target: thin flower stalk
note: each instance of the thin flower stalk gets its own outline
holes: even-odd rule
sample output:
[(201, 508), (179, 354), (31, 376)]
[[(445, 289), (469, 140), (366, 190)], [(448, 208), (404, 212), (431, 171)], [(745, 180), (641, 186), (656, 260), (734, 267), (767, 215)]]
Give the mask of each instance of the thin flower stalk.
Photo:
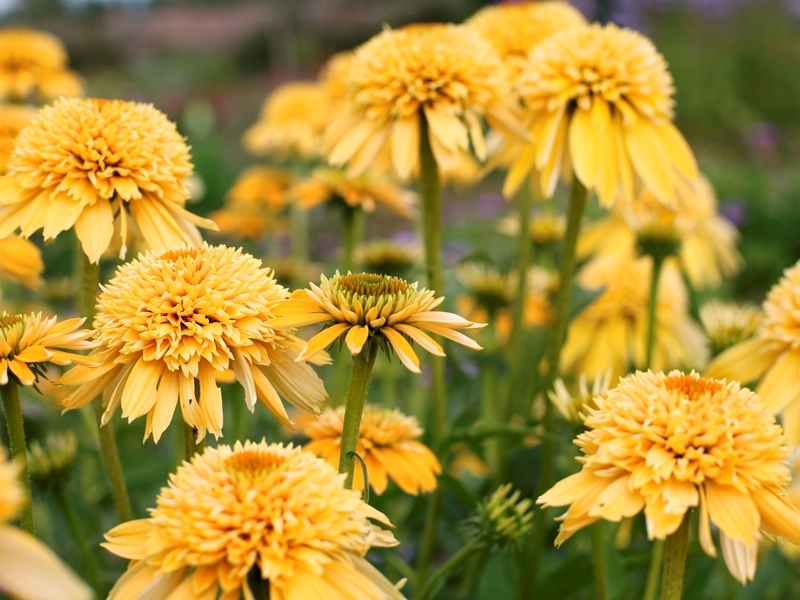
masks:
[(687, 513), (678, 529), (666, 539), (665, 544), (664, 560), (661, 591), (661, 600), (680, 600), (682, 596), (683, 585), (690, 528), (690, 514)]
[(19, 479), (25, 498), (21, 506), (19, 518), (21, 528), (32, 535), (35, 534), (35, 526), (31, 500), (30, 481), (27, 457), (27, 451), (19, 392), (16, 382), (10, 381), (6, 384), (0, 386), (5, 418), (8, 432), (11, 457), (20, 464), (19, 473)]

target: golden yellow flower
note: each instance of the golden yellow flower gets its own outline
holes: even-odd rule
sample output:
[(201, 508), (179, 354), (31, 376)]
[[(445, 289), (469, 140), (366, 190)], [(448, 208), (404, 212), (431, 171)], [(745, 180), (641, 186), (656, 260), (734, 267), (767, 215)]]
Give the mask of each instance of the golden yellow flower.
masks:
[(800, 299), (800, 261), (785, 271), (780, 281), (771, 288), (762, 307), (764, 317), (756, 335), (729, 348), (714, 359), (705, 371), (708, 377), (733, 379), (744, 382), (760, 381), (754, 390), (763, 400), (767, 410), (773, 414), (783, 411), (783, 426), (791, 444), (796, 445), (800, 442), (800, 345), (800, 315), (797, 310)]
[(188, 148), (172, 123), (152, 105), (117, 100), (81, 99), (60, 99), (54, 105), (43, 108), (16, 139), (6, 176), (0, 177), (0, 239), (19, 228), (24, 238), (41, 228), (46, 241), (73, 227), (90, 262), (98, 262), (115, 234), (122, 240), (121, 257), (125, 252), (129, 227), (137, 227), (150, 249), (161, 250), (187, 243), (197, 246), (202, 241), (196, 226), (217, 229), (213, 221), (196, 216), (183, 208), (189, 193), (187, 179), (192, 171)]
[(556, 1), (540, 2), (530, 1), (506, 2), (481, 9), (466, 21), (467, 26), (474, 28), (490, 41), (501, 57), (511, 68), (512, 81), (517, 77), (526, 64), (529, 52), (537, 45), (553, 35), (565, 30), (586, 25), (586, 21), (579, 11), (566, 2)]
[(390, 240), (374, 240), (357, 246), (354, 253), (354, 257), (357, 264), (363, 267), (364, 271), (405, 278), (409, 272), (421, 259), (421, 249), (417, 246), (398, 243)]
[(41, 276), (44, 266), (39, 248), (28, 240), (13, 237), (0, 240), (0, 278), (8, 279), (22, 283), (31, 289), (37, 289), (42, 283)]
[(17, 105), (8, 105), (4, 104), (0, 106), (0, 174), (4, 174), (7, 169), (9, 159), (12, 153), (14, 140), (23, 128), (29, 124), (37, 113), (37, 109), (31, 106)]
[(4, 310), (0, 318), (0, 385), (7, 385), (10, 381), (23, 386), (33, 386), (46, 372), (49, 364), (63, 366), (73, 363), (80, 365), (92, 365), (94, 360), (73, 351), (93, 348), (96, 344), (88, 340), (94, 332), (85, 329), (77, 330), (86, 319), (82, 318), (68, 319), (59, 323), (55, 317), (45, 320), (40, 312), (23, 315), (9, 315)]
[(319, 154), (320, 138), (323, 130), (330, 120), (331, 112), (327, 92), (321, 84), (314, 82), (292, 82), (280, 86), (269, 95), (264, 102), (259, 120), (245, 132), (243, 141), (246, 149), (253, 154), (261, 156), (274, 156), (312, 158)]
[(285, 170), (259, 166), (253, 166), (242, 172), (225, 198), (225, 204), (223, 208), (210, 214), (210, 218), (216, 222), (221, 233), (254, 239), (258, 239), (268, 232), (282, 229), (285, 221), (281, 216), (289, 201), (289, 191), (293, 183), (293, 174)]
[(62, 598), (66, 600), (88, 600), (93, 597), (92, 591), (45, 545), (32, 536), (6, 523), (17, 516), (20, 507), (25, 500), (24, 494), (18, 480), (18, 466), (7, 461), (5, 450), (0, 447), (0, 589), (11, 598), (22, 600), (51, 600), (55, 598)]
[(386, 516), (362, 501), (359, 492), (343, 488), (344, 477), (322, 460), (296, 446), (249, 442), (210, 448), (181, 465), (156, 500), (156, 507), (150, 510), (150, 518), (127, 522), (107, 532), (104, 548), (133, 562), (111, 591), (109, 599), (146, 598), (153, 600), (182, 597), (232, 599), (255, 598), (249, 573), (267, 583), (271, 600), (330, 600), (338, 597), (364, 600), (403, 599), (399, 592), (363, 557), (371, 547), (386, 547), (398, 544), (391, 533), (370, 522), (370, 518), (390, 526)]
[(638, 372), (621, 380), (617, 387), (594, 399), (598, 408), (590, 410), (585, 422), (588, 429), (574, 440), (585, 456), (580, 458), (583, 470), (562, 480), (536, 501), (545, 506), (571, 506), (564, 515), (556, 542), (558, 546), (578, 530), (602, 519), (616, 522), (644, 511), (649, 539), (663, 539), (675, 532), (691, 508), (699, 508), (699, 541), (705, 553), (716, 556), (709, 522), (719, 527), (723, 557), (732, 575), (743, 584), (754, 577), (757, 541), (762, 531), (800, 544), (800, 512), (785, 499), (785, 489), (790, 480), (785, 441), (773, 417), (766, 413), (758, 396), (735, 381), (716, 380), (678, 371), (667, 373)]
[[(611, 368), (613, 381), (628, 372), (630, 366), (643, 367), (645, 360), (650, 279), (652, 270), (652, 260), (649, 256), (634, 259), (613, 255), (604, 255), (596, 258), (582, 269), (577, 278), (579, 284), (586, 289), (599, 291), (599, 295), (573, 319), (569, 327), (561, 361), (563, 373), (573, 370), (592, 378)], [(663, 267), (659, 283), (656, 310), (655, 343), (651, 368), (658, 370), (679, 367), (698, 367), (705, 364), (707, 351), (703, 333), (689, 316), (688, 297), (686, 287), (674, 262), (667, 259)]]
[[(405, 415), (397, 409), (389, 409), (368, 405), (364, 409), (360, 426), (357, 452), (366, 465), (370, 487), (378, 494), (382, 494), (386, 489), (390, 478), (407, 494), (415, 495), (432, 491), (438, 486), (436, 476), (441, 473), (441, 466), (435, 455), (423, 444), (415, 439), (421, 436), (423, 432), (415, 418)], [(303, 448), (319, 456), (338, 469), (344, 414), (344, 407), (326, 410), (320, 418), (310, 422), (303, 431), (312, 440)], [(363, 490), (364, 484), (362, 471), (357, 464), (352, 489)]]
[[(566, 228), (566, 220), (564, 216), (555, 214), (551, 212), (537, 212), (532, 214), (529, 223), (529, 234), (533, 242), (539, 246), (547, 246), (561, 240), (564, 236)], [(501, 220), (498, 224), (498, 231), (507, 235), (516, 237), (519, 233), (519, 217), (516, 215), (512, 215)]]
[(620, 198), (633, 199), (637, 187), (647, 187), (664, 203), (674, 202), (676, 181), (683, 177), (693, 181), (698, 177), (695, 159), (685, 140), (671, 122), (673, 109), (673, 83), (664, 60), (649, 40), (635, 32), (610, 25), (595, 25), (571, 29), (550, 37), (532, 50), (517, 84), (529, 120), (532, 142), (522, 148), (510, 168), (504, 187), (505, 195), (513, 195), (531, 171), (536, 170), (541, 191), (547, 196), (552, 196), (560, 174), (567, 178), (574, 174), (588, 190), (596, 190), (601, 204), (610, 207)]
[(443, 297), (435, 298), (435, 291), (424, 289), (418, 290), (417, 285), (392, 276), (363, 273), (349, 273), (341, 276), (338, 271), (331, 279), (322, 275), (320, 287), (311, 282), (311, 288), (293, 291), (290, 300), (277, 307), (275, 325), (283, 327), (297, 327), (324, 322), (330, 325), (312, 338), (297, 359), (310, 359), (342, 336), (351, 354), (359, 354), (370, 337), (388, 350), (394, 350), (403, 365), (412, 372), (420, 373), (418, 358), (407, 337), (435, 356), (445, 356), (441, 346), (425, 332), (428, 331), (475, 350), (482, 349), (475, 341), (456, 330), (480, 328), (483, 324), (474, 323), (452, 313), (434, 310), (444, 301)]
[(343, 201), (348, 208), (359, 208), (370, 213), (375, 211), (377, 205), (381, 205), (410, 220), (416, 217), (417, 194), (399, 187), (386, 177), (369, 171), (353, 176), (342, 170), (328, 167), (322, 167), (315, 170), (307, 180), (296, 185), (291, 192), (301, 208), (308, 209), (327, 201)]
[(741, 304), (716, 300), (710, 300), (700, 307), (699, 314), (700, 321), (710, 342), (712, 351), (717, 354), (738, 343), (752, 338), (757, 332), (763, 321), (763, 315), (758, 306), (746, 304)]
[(78, 96), (82, 94), (82, 86), (78, 76), (66, 68), (67, 57), (66, 52), (60, 40), (48, 33), (25, 28), (8, 28), (0, 31), (0, 100), (22, 100), (34, 95), (46, 100), (53, 99), (60, 96)]
[(609, 369), (592, 379), (591, 388), (584, 373), (579, 374), (577, 389), (572, 393), (567, 387), (563, 379), (557, 378), (552, 389), (547, 392), (548, 397), (561, 416), (569, 423), (579, 427), (583, 421), (583, 416), (588, 408), (597, 408), (594, 404), (594, 398), (608, 390), (611, 382), (611, 370)]
[(179, 400), (184, 422), (196, 429), (199, 440), (209, 431), (217, 437), (222, 434), (223, 410), (221, 391), (214, 376), (230, 368), (244, 389), (246, 404), (252, 413), (258, 398), (284, 423), (290, 422), (278, 394), (296, 406), (317, 413), (327, 394), (320, 379), (309, 366), (295, 361), (303, 343), (286, 328), (276, 329), (271, 322), (276, 308), (288, 295), (259, 260), (237, 249), (205, 244), (199, 248), (171, 250), (163, 254), (147, 253), (117, 269), (116, 274), (98, 296), (94, 325), (99, 346), (92, 355), (98, 366), (77, 366), (60, 378), (59, 385), (78, 386), (63, 403), (65, 411), (83, 406), (102, 391), (106, 406), (102, 421), (105, 425), (121, 404), (122, 416), (132, 420), (147, 414), (145, 440), (152, 433), (156, 443), (170, 422)]
[(425, 119), (431, 148), (439, 166), (445, 172), (459, 169), (462, 154), (474, 153), (480, 161), (486, 158), (486, 143), (480, 119), (485, 119), (494, 126), (515, 131), (519, 129), (511, 112), (510, 82), (504, 64), (489, 42), (472, 29), (449, 24), (411, 25), (399, 30), (386, 29), (357, 49), (348, 61), (343, 83), (346, 91), (340, 112), (325, 130), (323, 147), (331, 164), (339, 166), (348, 163), (350, 174), (356, 175), (368, 169), (385, 148), (390, 147), (394, 173), (404, 180), (418, 172), (421, 119)]

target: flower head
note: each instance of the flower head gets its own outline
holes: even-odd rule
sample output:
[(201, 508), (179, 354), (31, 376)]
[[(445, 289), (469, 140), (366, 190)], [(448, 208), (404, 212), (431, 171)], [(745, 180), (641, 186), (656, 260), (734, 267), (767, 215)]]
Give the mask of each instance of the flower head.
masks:
[(80, 318), (68, 319), (59, 323), (56, 317), (44, 320), (41, 313), (32, 313), (28, 315), (11, 315), (3, 312), (0, 318), (0, 385), (6, 385), (12, 382), (24, 386), (34, 386), (40, 376), (44, 376), (49, 364), (62, 366), (71, 364), (86, 365), (92, 364), (94, 360), (73, 351), (91, 348), (97, 345), (87, 340), (94, 332), (85, 329), (77, 330), (86, 319)]
[(483, 327), (452, 313), (434, 310), (444, 301), (443, 297), (435, 298), (434, 291), (425, 289), (418, 290), (416, 284), (392, 276), (364, 273), (349, 273), (343, 276), (337, 271), (333, 277), (327, 278), (323, 275), (319, 286), (311, 283), (311, 289), (303, 289), (293, 292), (290, 300), (278, 307), (276, 324), (282, 327), (296, 327), (318, 323), (331, 324), (308, 341), (298, 359), (309, 359), (322, 351), (342, 335), (351, 354), (359, 354), (370, 339), (394, 351), (404, 366), (413, 372), (420, 373), (419, 360), (406, 336), (434, 355), (444, 356), (443, 348), (424, 331), (440, 335), (462, 345), (477, 350), (482, 349), (474, 340), (455, 330)]
[(65, 483), (73, 466), (77, 450), (77, 438), (71, 430), (61, 433), (48, 434), (43, 445), (39, 440), (32, 441), (28, 449), (28, 465), (32, 482), (42, 488), (57, 489)]
[(76, 74), (66, 68), (67, 54), (60, 40), (48, 33), (25, 28), (10, 28), (0, 31), (0, 100), (24, 100), (32, 96), (47, 100), (53, 99), (59, 96), (79, 96), (83, 92), (80, 80)]
[(14, 237), (0, 239), (0, 278), (17, 281), (32, 289), (38, 288), (41, 284), (41, 274), (44, 269), (44, 265), (39, 248), (33, 243), (28, 240)]
[(595, 408), (594, 397), (607, 391), (611, 382), (611, 370), (609, 369), (594, 378), (590, 388), (585, 374), (581, 373), (578, 379), (578, 384), (574, 394), (570, 392), (563, 379), (557, 377), (552, 390), (547, 391), (547, 396), (563, 418), (572, 425), (581, 425), (583, 421), (583, 416), (587, 408)]
[(268, 583), (272, 600), (324, 600), (332, 598), (403, 598), (391, 584), (363, 558), (372, 546), (391, 546), (397, 543), (392, 534), (371, 523), (370, 518), (389, 525), (387, 517), (362, 501), (359, 492), (343, 488), (344, 476), (322, 460), (296, 447), (261, 442), (211, 448), (180, 466), (156, 500), (156, 507), (150, 510), (150, 518), (123, 523), (107, 533), (105, 547), (113, 553), (134, 562), (112, 590), (109, 598), (144, 597), (160, 600), (180, 594), (229, 600), (254, 597), (247, 578), (252, 571)]
[(534, 141), (521, 149), (511, 166), (503, 192), (512, 196), (532, 169), (536, 169), (540, 188), (547, 197), (552, 195), (562, 170), (565, 177), (574, 174), (587, 189), (596, 190), (602, 205), (611, 206), (620, 198), (628, 201), (635, 196), (636, 182), (649, 189), (664, 203), (674, 202), (676, 181), (683, 177), (693, 181), (698, 175), (694, 157), (685, 140), (672, 123), (673, 83), (664, 60), (650, 41), (636, 32), (610, 25), (596, 25), (570, 29), (546, 39), (532, 50), (517, 83), (530, 124), (530, 133)]
[(473, 152), (482, 161), (486, 156), (486, 144), (480, 120), (485, 118), (494, 126), (518, 129), (510, 111), (510, 85), (505, 66), (493, 47), (475, 31), (462, 26), (440, 24), (411, 25), (399, 30), (386, 29), (357, 49), (348, 61), (342, 82), (346, 90), (340, 113), (325, 130), (323, 145), (330, 163), (337, 165), (349, 164), (349, 172), (354, 175), (365, 172), (387, 146), (391, 149), (393, 170), (402, 179), (407, 179), (419, 171), (419, 149), (422, 118), (427, 124), (426, 130), (436, 162), (444, 172), (459, 169), (462, 154)]
[[(415, 495), (429, 492), (436, 488), (437, 482), (436, 476), (441, 473), (441, 466), (435, 455), (424, 445), (416, 440), (423, 432), (415, 418), (403, 414), (397, 409), (393, 410), (367, 405), (363, 412), (359, 433), (357, 452), (366, 465), (370, 487), (379, 495), (386, 490), (389, 478), (395, 482), (405, 493)], [(305, 427), (304, 433), (312, 439), (304, 448), (324, 459), (338, 468), (343, 427), (344, 407), (326, 410), (320, 417)], [(352, 489), (363, 490), (364, 486), (363, 475), (357, 464)]]
[(759, 307), (747, 304), (727, 303), (716, 300), (711, 300), (701, 306), (699, 310), (699, 318), (709, 340), (713, 352), (717, 354), (738, 343), (752, 338), (757, 332), (763, 320), (763, 315)]
[[(534, 244), (540, 247), (546, 247), (560, 241), (564, 236), (566, 229), (566, 220), (564, 216), (555, 214), (551, 212), (538, 212), (531, 215), (529, 222), (529, 235)], [(498, 231), (507, 235), (516, 236), (519, 234), (519, 216), (513, 215), (501, 220), (498, 224)]]
[(387, 240), (374, 240), (357, 246), (354, 253), (356, 263), (363, 267), (365, 271), (405, 278), (411, 269), (421, 260), (421, 250), (416, 246), (398, 243)]
[(319, 154), (320, 137), (331, 116), (327, 92), (321, 84), (313, 82), (293, 82), (282, 85), (271, 93), (264, 102), (259, 120), (244, 133), (244, 147), (253, 154), (263, 156), (292, 156), (311, 159)]
[(290, 423), (278, 393), (296, 406), (317, 413), (326, 396), (322, 382), (308, 365), (294, 362), (302, 343), (290, 330), (271, 326), (276, 307), (286, 298), (288, 292), (274, 281), (271, 270), (262, 267), (261, 261), (237, 249), (205, 244), (201, 247), (172, 250), (162, 254), (147, 253), (120, 267), (98, 297), (94, 325), (99, 346), (92, 356), (99, 366), (74, 368), (59, 379), (61, 385), (78, 386), (63, 403), (65, 410), (81, 407), (103, 391), (107, 407), (102, 421), (107, 422), (119, 405), (129, 421), (147, 414), (146, 439), (152, 433), (156, 443), (170, 422), (179, 399), (183, 420), (198, 431), (199, 440), (209, 431), (217, 437), (222, 434), (223, 416), (222, 395), (214, 376), (230, 368), (243, 387), (248, 408), (253, 412), (257, 397), (286, 424)]
[(188, 148), (172, 123), (151, 105), (117, 100), (83, 99), (60, 99), (54, 105), (45, 107), (17, 137), (6, 176), (0, 178), (0, 239), (19, 228), (24, 238), (42, 228), (45, 240), (73, 227), (90, 262), (98, 262), (116, 233), (122, 242), (121, 253), (124, 257), (129, 229), (136, 226), (151, 249), (162, 250), (184, 243), (197, 245), (202, 241), (196, 226), (217, 229), (213, 221), (197, 217), (183, 208), (189, 193), (188, 178), (192, 171)]
[(468, 537), (481, 539), (488, 547), (504, 548), (517, 546), (531, 532), (533, 516), (532, 502), (528, 497), (519, 501), (520, 494), (518, 490), (512, 492), (512, 484), (503, 484), (478, 505), (476, 514), (466, 520), (463, 527), (466, 531)]
[(536, 501), (545, 506), (570, 506), (564, 516), (556, 542), (558, 546), (578, 530), (600, 519), (616, 522), (644, 511), (649, 539), (664, 539), (676, 531), (690, 509), (699, 508), (699, 540), (708, 555), (717, 556), (709, 522), (719, 527), (723, 556), (733, 576), (743, 583), (754, 577), (758, 532), (781, 536), (794, 543), (800, 543), (800, 512), (785, 499), (785, 489), (790, 480), (785, 441), (773, 417), (766, 413), (757, 395), (733, 381), (718, 380), (672, 370), (669, 374), (642, 372), (623, 378), (616, 387), (595, 399), (597, 409), (591, 409), (584, 423), (588, 429), (574, 440), (583, 452), (581, 471), (562, 480)]
[(10, 104), (12, 105), (0, 105), (0, 174), (5, 174), (8, 165), (9, 159), (12, 153), (14, 140), (18, 135), (33, 119), (37, 112), (37, 109), (30, 106)]

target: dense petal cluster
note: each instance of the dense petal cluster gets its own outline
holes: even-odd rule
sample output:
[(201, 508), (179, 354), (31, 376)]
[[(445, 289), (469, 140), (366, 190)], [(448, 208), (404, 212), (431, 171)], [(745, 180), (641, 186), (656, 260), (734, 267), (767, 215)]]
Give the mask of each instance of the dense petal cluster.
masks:
[(359, 492), (343, 488), (344, 476), (322, 460), (296, 447), (261, 442), (211, 448), (180, 466), (156, 500), (156, 507), (150, 510), (150, 518), (123, 523), (106, 534), (106, 549), (133, 562), (111, 591), (109, 599), (144, 597), (154, 600), (180, 597), (234, 599), (255, 597), (248, 574), (268, 582), (269, 597), (274, 600), (329, 600), (341, 598), (372, 600), (403, 598), (398, 591), (363, 557), (371, 547), (396, 545), (393, 535), (370, 522), (371, 518), (388, 525), (387, 517), (362, 501)]
[(284, 423), (291, 424), (278, 394), (296, 406), (317, 413), (326, 396), (322, 382), (308, 365), (295, 362), (302, 343), (291, 330), (274, 328), (271, 322), (276, 308), (289, 293), (273, 279), (272, 271), (262, 267), (261, 261), (237, 249), (205, 244), (201, 247), (172, 250), (162, 254), (147, 253), (120, 267), (98, 297), (94, 325), (99, 346), (92, 355), (98, 366), (77, 366), (60, 378), (59, 384), (78, 387), (62, 402), (65, 409), (80, 408), (102, 391), (107, 407), (102, 421), (106, 423), (120, 405), (128, 421), (147, 415), (146, 436), (158, 440), (170, 422), (179, 401), (184, 422), (196, 429), (201, 440), (208, 430), (217, 437), (222, 434), (223, 410), (221, 391), (215, 377), (230, 368), (244, 389), (246, 404), (252, 412), (258, 398)]
[(763, 315), (759, 307), (753, 305), (711, 300), (700, 307), (698, 316), (708, 338), (712, 351), (717, 354), (738, 343), (752, 338), (758, 331), (763, 321)]
[(620, 198), (627, 201), (635, 197), (637, 187), (649, 188), (664, 203), (674, 202), (676, 181), (683, 177), (693, 181), (698, 175), (694, 157), (685, 140), (672, 123), (673, 83), (664, 60), (650, 41), (636, 32), (609, 25), (596, 25), (574, 28), (551, 37), (534, 48), (517, 82), (517, 88), (524, 104), (533, 141), (522, 148), (510, 168), (503, 191), (512, 195), (532, 170), (536, 170), (540, 188), (547, 197), (552, 196), (560, 174), (568, 178), (574, 174), (586, 188), (597, 192), (601, 205), (611, 206)]
[[(472, 152), (482, 161), (487, 156), (486, 143), (481, 123), (483, 118), (496, 127), (518, 129), (510, 111), (510, 83), (505, 66), (494, 48), (478, 32), (462, 26), (439, 24), (411, 25), (399, 30), (387, 29), (357, 49), (347, 61), (347, 70), (339, 76), (345, 90), (340, 113), (326, 129), (322, 145), (333, 165), (349, 164), (349, 172), (355, 176), (370, 167), (385, 149), (390, 149), (394, 172), (402, 179), (407, 179), (419, 171), (420, 137), (425, 131), (437, 163), (443, 171), (457, 170), (462, 163), (461, 157)], [(428, 127), (422, 129), (423, 118)]]
[[(366, 465), (370, 487), (378, 494), (382, 494), (386, 489), (390, 478), (406, 493), (415, 495), (432, 491), (437, 485), (436, 476), (441, 473), (441, 465), (430, 449), (416, 439), (422, 435), (423, 431), (414, 417), (407, 416), (398, 410), (367, 405), (363, 412), (356, 451)], [(323, 458), (336, 468), (339, 464), (344, 414), (344, 406), (337, 409), (330, 409), (305, 427), (304, 432), (311, 440), (304, 448)], [(363, 473), (356, 466), (352, 489), (362, 490), (364, 486)]]
[(15, 139), (18, 135), (33, 119), (37, 112), (36, 108), (23, 105), (0, 105), (0, 174), (4, 174), (7, 170), (8, 162), (13, 150), (13, 144)]
[(320, 286), (311, 283), (311, 288), (293, 291), (290, 300), (277, 307), (275, 323), (283, 327), (297, 327), (319, 323), (331, 324), (308, 341), (298, 359), (309, 359), (321, 352), (341, 336), (345, 336), (345, 342), (351, 354), (359, 354), (369, 339), (381, 334), (376, 343), (388, 342), (404, 366), (413, 372), (420, 373), (419, 360), (406, 336), (434, 355), (445, 356), (442, 347), (425, 332), (431, 332), (473, 349), (482, 349), (475, 341), (456, 330), (480, 328), (483, 324), (474, 323), (452, 313), (434, 310), (444, 301), (443, 297), (436, 298), (433, 290), (418, 290), (416, 284), (392, 276), (364, 273), (349, 273), (343, 276), (337, 271), (333, 277), (327, 278), (322, 274)]
[(581, 471), (562, 480), (536, 501), (545, 506), (570, 506), (559, 519), (562, 523), (556, 542), (558, 546), (578, 530), (600, 519), (618, 521), (644, 511), (649, 539), (663, 539), (675, 532), (691, 508), (699, 508), (699, 537), (702, 548), (708, 555), (717, 556), (709, 525), (712, 521), (719, 529), (723, 554), (731, 574), (742, 583), (754, 577), (757, 541), (762, 531), (800, 544), (800, 512), (785, 499), (785, 489), (791, 478), (787, 460), (788, 452), (779, 424), (765, 411), (759, 396), (735, 383), (674, 371), (667, 373), (638, 372), (621, 380), (616, 387), (595, 398), (597, 409), (589, 409), (585, 424), (589, 430), (574, 440), (583, 453)]
[(16, 139), (6, 176), (0, 177), (0, 239), (19, 229), (25, 238), (42, 228), (45, 240), (73, 227), (90, 262), (97, 262), (116, 234), (121, 242), (121, 256), (125, 253), (130, 228), (137, 227), (149, 248), (162, 251), (183, 243), (198, 245), (201, 241), (197, 226), (216, 229), (213, 221), (197, 217), (183, 207), (190, 194), (188, 178), (192, 171), (188, 147), (168, 118), (151, 105), (117, 100), (85, 99), (60, 99), (54, 105), (43, 108)]

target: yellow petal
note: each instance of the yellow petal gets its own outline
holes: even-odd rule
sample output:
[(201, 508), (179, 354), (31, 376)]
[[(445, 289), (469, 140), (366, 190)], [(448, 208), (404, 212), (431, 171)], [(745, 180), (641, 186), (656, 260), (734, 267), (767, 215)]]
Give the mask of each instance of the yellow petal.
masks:
[(587, 189), (593, 189), (598, 164), (597, 147), (597, 136), (602, 135), (602, 132), (597, 131), (592, 123), (590, 110), (584, 110), (580, 108), (576, 108), (573, 114), (569, 128), (568, 140), (570, 156), (575, 174)]
[(695, 158), (690, 147), (681, 133), (671, 122), (665, 121), (658, 126), (658, 133), (666, 152), (672, 163), (685, 177), (691, 181), (699, 179), (699, 174)]
[(712, 481), (706, 481), (705, 488), (709, 514), (711, 519), (720, 529), (733, 539), (746, 544), (751, 544), (755, 542), (760, 523), (759, 509), (750, 494), (738, 490), (731, 486), (718, 484)]
[(392, 160), (396, 173), (400, 179), (405, 180), (411, 177), (418, 158), (420, 129), (419, 122), (419, 116), (416, 112), (412, 115), (397, 120), (393, 123), (391, 137)]
[(762, 340), (755, 338), (751, 338), (725, 350), (712, 361), (705, 371), (704, 376), (719, 379), (730, 379), (748, 383), (756, 380), (773, 365), (778, 353), (767, 351)]
[(419, 364), (419, 360), (411, 346), (402, 335), (391, 327), (383, 327), (379, 330), (389, 341), (402, 364), (411, 371), (415, 373), (420, 373)]
[(625, 128), (623, 134), (629, 157), (637, 174), (649, 190), (665, 204), (674, 204), (674, 188), (672, 178), (671, 166), (654, 125), (647, 118), (639, 118)]
[(770, 533), (777, 535), (794, 544), (800, 544), (800, 510), (788, 502), (786, 498), (764, 488), (759, 488), (750, 493), (761, 517), (761, 526)]
[(780, 356), (768, 370), (754, 391), (762, 398), (766, 410), (774, 414), (800, 397), (800, 352), (789, 349)]
[(89, 259), (90, 263), (98, 263), (103, 253), (110, 245), (114, 229), (113, 224), (114, 218), (110, 202), (99, 198), (95, 203), (86, 207), (75, 222), (75, 232), (81, 243), (82, 249)]
[(311, 357), (324, 350), (346, 331), (352, 326), (346, 323), (337, 323), (323, 330), (310, 339), (305, 348), (297, 358), (297, 361), (307, 360)]
[(345, 338), (345, 342), (350, 352), (354, 355), (360, 353), (369, 336), (369, 325), (359, 326), (353, 325), (349, 330)]
[(724, 562), (732, 576), (743, 585), (754, 579), (756, 570), (758, 547), (758, 542), (754, 541), (748, 545), (731, 538), (721, 531), (720, 534), (720, 540)]

